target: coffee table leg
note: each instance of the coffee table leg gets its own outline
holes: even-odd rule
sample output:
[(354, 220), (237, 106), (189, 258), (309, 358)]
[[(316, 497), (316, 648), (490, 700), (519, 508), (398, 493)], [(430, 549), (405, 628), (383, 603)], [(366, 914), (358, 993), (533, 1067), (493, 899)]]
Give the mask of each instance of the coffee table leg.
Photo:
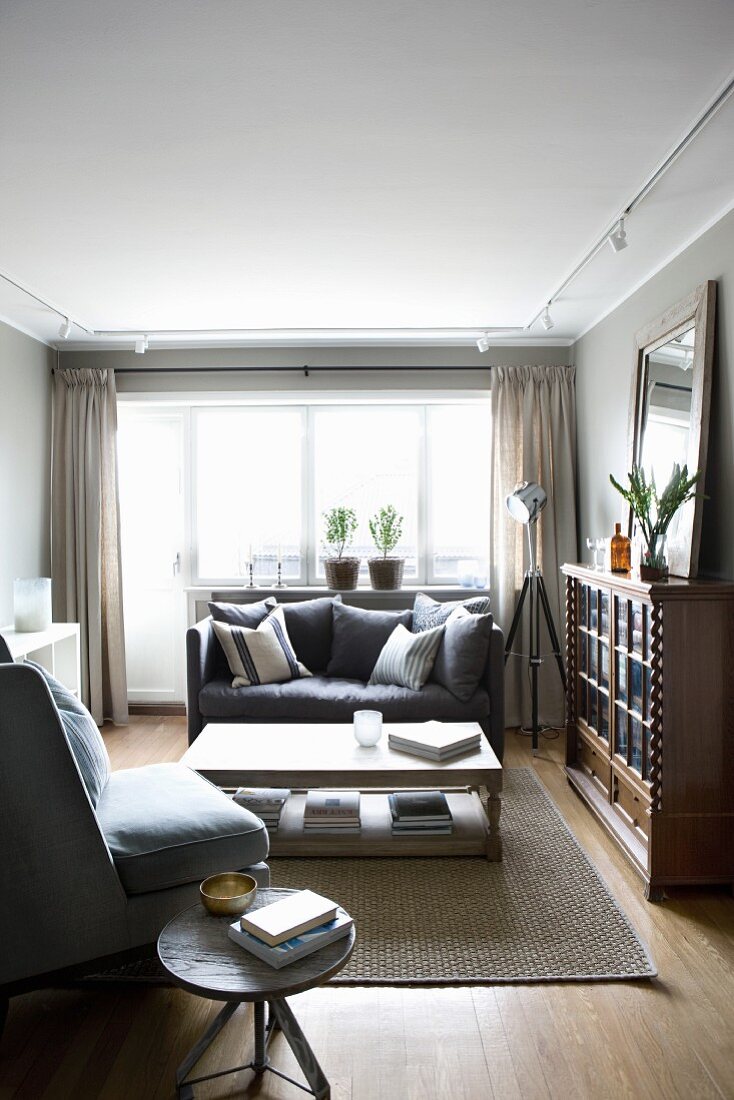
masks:
[(489, 861), (498, 862), (502, 860), (502, 842), (499, 827), (501, 811), (501, 799), (499, 794), (490, 792), (488, 796), (487, 807), (488, 824), (489, 828), (486, 847), (486, 856)]
[(251, 1067), (256, 1074), (262, 1074), (268, 1066), (269, 1062), (266, 1052), (267, 1042), (265, 1020), (265, 1003), (257, 1000), (254, 1004), (254, 1027), (255, 1047), (254, 1058)]
[(275, 1018), (310, 1086), (314, 1096), (319, 1100), (330, 1100), (330, 1086), (306, 1038), (285, 999), (270, 1001), (271, 1010)]

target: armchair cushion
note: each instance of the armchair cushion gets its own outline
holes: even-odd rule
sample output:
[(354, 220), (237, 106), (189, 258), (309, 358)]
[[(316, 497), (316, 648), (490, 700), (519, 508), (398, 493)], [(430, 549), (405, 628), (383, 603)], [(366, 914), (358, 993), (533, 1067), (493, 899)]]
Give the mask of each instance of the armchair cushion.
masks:
[(167, 763), (113, 772), (97, 806), (97, 817), (127, 895), (142, 894), (201, 880), (214, 873), (245, 868), (264, 859), (268, 851), (268, 834), (261, 820), (237, 805), (214, 786), (183, 764)]
[(87, 709), (68, 688), (61, 683), (40, 664), (29, 661), (30, 665), (41, 673), (47, 684), (59, 713), (65, 733), (93, 806), (97, 807), (101, 795), (108, 781), (111, 769), (109, 756), (98, 727)]

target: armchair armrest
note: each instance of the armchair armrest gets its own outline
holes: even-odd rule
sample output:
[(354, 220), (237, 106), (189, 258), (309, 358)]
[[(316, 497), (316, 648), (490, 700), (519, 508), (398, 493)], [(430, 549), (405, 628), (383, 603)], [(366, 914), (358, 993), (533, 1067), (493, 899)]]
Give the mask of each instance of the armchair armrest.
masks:
[(199, 709), (199, 693), (203, 686), (213, 678), (216, 640), (212, 626), (212, 620), (210, 616), (188, 629), (186, 637), (187, 663), (187, 708), (189, 744), (193, 743), (203, 727), (204, 721)]

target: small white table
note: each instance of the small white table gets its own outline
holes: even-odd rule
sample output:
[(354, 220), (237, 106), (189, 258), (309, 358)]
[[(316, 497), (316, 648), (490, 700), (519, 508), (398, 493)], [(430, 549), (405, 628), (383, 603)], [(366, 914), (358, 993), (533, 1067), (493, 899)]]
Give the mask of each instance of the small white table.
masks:
[(37, 632), (17, 632), (13, 626), (0, 627), (0, 633), (4, 639), (12, 656), (15, 661), (32, 660), (43, 667), (78, 697), (80, 690), (80, 629), (78, 623), (52, 623), (46, 630)]

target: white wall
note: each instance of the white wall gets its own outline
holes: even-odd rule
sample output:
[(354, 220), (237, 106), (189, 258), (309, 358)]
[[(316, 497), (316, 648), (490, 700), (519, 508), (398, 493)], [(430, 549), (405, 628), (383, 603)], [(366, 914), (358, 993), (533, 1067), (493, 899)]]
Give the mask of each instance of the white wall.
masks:
[(0, 322), (0, 626), (13, 621), (13, 578), (20, 576), (50, 576), (50, 501), (51, 371), (56, 354), (45, 345)]
[(626, 472), (626, 437), (635, 332), (708, 279), (717, 280), (717, 314), (709, 449), (704, 510), (699, 570), (702, 575), (734, 578), (734, 211), (722, 219), (577, 342), (572, 352), (576, 366), (579, 478), (579, 546), (584, 547), (586, 537), (612, 534), (614, 521), (625, 518), (622, 500), (609, 483), (609, 472), (620, 478)]

